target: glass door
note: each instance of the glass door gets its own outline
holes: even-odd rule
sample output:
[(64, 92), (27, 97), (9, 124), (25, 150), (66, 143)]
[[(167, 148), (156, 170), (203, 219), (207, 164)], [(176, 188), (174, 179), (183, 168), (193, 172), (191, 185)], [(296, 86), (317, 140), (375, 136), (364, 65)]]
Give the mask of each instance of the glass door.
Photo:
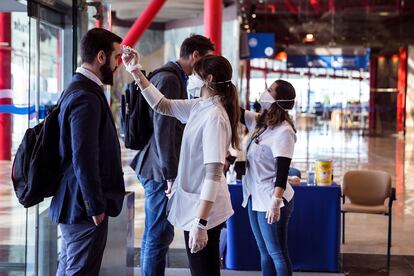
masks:
[[(45, 117), (49, 108), (56, 104), (61, 92), (63, 88), (63, 80), (62, 76), (63, 60), (62, 50), (64, 29), (37, 18), (30, 18), (31, 32), (31, 63), (30, 94), (29, 92), (30, 105), (33, 106), (35, 111), (29, 121), (29, 126), (32, 127), (42, 121)], [(48, 218), (48, 211), (51, 199), (47, 198), (38, 205), (28, 209), (27, 232), (27, 274), (42, 275), (55, 275), (57, 266), (57, 255), (58, 251), (57, 243), (58, 237), (56, 225), (52, 224)]]
[[(6, 118), (10, 121), (11, 147), (3, 150), (11, 151), (11, 160), (0, 160), (0, 275), (55, 275), (56, 271), (58, 254), (58, 234), (56, 225), (52, 225), (47, 216), (50, 198), (36, 206), (26, 209), (19, 203), (14, 193), (11, 179), (10, 179), (12, 163), (15, 154), (27, 129), (36, 125), (45, 118), (48, 108), (55, 104), (63, 88), (71, 79), (75, 62), (77, 58), (76, 37), (78, 30), (77, 23), (83, 21), (72, 18), (72, 3), (78, 2), (70, 0), (44, 0), (28, 1), (21, 0), (17, 11), (0, 11), (0, 57), (3, 82), (0, 91), (0, 112), (2, 119)], [(3, 131), (4, 135), (9, 134)]]

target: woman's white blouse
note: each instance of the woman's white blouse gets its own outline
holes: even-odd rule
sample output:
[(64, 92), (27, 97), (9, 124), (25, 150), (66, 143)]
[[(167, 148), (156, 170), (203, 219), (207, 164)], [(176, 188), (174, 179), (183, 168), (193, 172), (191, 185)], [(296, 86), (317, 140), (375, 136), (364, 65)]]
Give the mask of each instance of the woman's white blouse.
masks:
[[(183, 230), (190, 231), (192, 223), (197, 214), (203, 182), (206, 174), (205, 169), (205, 164), (212, 163), (219, 163), (224, 164), (227, 151), (231, 142), (231, 128), (228, 116), (218, 97), (217, 96), (206, 99), (182, 100), (173, 100), (169, 101), (169, 108), (172, 115), (186, 125), (183, 133), (177, 177), (173, 186), (172, 196), (169, 201), (167, 209), (169, 210), (168, 219), (172, 225)], [(207, 229), (213, 228), (224, 222), (234, 213), (231, 205), (230, 196), (224, 174), (220, 181), (216, 199), (209, 214)], [(150, 105), (154, 107), (162, 100), (163, 96), (155, 86), (151, 85), (142, 91), (144, 97), (148, 100)], [(169, 137), (164, 137), (167, 141)]]
[[(247, 163), (246, 174), (243, 180), (243, 207), (246, 207), (249, 197), (252, 197), (252, 209), (255, 211), (265, 212), (271, 207), (272, 197), (274, 193), (276, 177), (275, 162), (275, 157), (286, 157), (292, 159), (296, 140), (296, 135), (292, 127), (285, 121), (277, 127), (272, 128), (268, 128), (256, 139), (251, 143), (246, 156)], [(257, 113), (246, 111), (245, 116), (246, 126), (251, 136), (255, 128), (256, 124), (256, 119)], [(283, 196), (288, 202), (292, 199), (294, 194), (294, 190), (288, 182)]]

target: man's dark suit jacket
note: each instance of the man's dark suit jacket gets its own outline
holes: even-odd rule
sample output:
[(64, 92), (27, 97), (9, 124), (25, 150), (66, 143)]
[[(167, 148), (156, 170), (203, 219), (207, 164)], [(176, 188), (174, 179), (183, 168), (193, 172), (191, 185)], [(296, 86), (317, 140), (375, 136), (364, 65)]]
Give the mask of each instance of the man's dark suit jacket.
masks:
[(49, 216), (54, 223), (74, 224), (104, 212), (110, 216), (116, 216), (121, 212), (125, 190), (121, 160), (120, 147), (114, 121), (101, 87), (91, 80), (80, 74), (75, 74), (71, 82), (81, 82), (81, 89), (75, 89), (62, 101), (59, 115), (60, 137), (60, 154), (62, 158), (62, 167), (63, 175), (56, 194), (53, 198), (50, 207)]
[[(162, 115), (151, 110), (151, 114), (154, 131), (148, 143), (143, 150), (139, 151), (131, 163), (131, 167), (135, 170), (136, 174), (155, 181), (160, 182), (167, 180), (176, 178), (177, 174), (181, 143), (184, 127), (178, 120), (172, 117)], [(176, 73), (162, 71), (154, 75), (151, 79), (151, 81), (157, 89), (169, 99), (187, 99), (187, 93), (183, 78), (181, 78), (182, 72), (175, 63), (169, 62), (163, 66), (172, 68)]]

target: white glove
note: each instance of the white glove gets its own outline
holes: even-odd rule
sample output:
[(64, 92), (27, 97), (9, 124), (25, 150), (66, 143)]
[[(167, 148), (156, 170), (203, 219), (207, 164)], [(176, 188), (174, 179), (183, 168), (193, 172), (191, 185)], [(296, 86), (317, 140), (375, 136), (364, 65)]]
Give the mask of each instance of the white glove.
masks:
[(165, 190), (165, 193), (168, 199), (170, 199), (172, 195), (172, 187), (174, 183), (174, 181), (172, 180), (167, 180), (167, 190)]
[(140, 56), (138, 52), (134, 49), (128, 46), (123, 45), (122, 52), (123, 52), (121, 57), (126, 70), (130, 73), (137, 70), (141, 70), (143, 68), (142, 67), (139, 62), (140, 60)]
[(201, 250), (206, 246), (208, 241), (208, 237), (206, 227), (202, 225), (198, 222), (199, 220), (200, 219), (196, 218), (193, 223), (189, 235), (189, 244), (188, 244), (191, 253), (196, 253)]
[(279, 221), (280, 219), (280, 208), (283, 202), (283, 200), (282, 198), (278, 198), (274, 196), (272, 198), (272, 202), (271, 206), (266, 213), (266, 217), (268, 224), (272, 224)]

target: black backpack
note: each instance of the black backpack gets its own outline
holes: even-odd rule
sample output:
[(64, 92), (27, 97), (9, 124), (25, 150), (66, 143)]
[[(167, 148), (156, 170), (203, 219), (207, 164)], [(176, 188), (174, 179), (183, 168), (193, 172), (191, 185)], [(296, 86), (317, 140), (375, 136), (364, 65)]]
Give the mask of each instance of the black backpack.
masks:
[[(153, 126), (150, 113), (150, 107), (144, 97), (142, 96), (140, 88), (133, 82), (128, 85), (128, 89), (126, 89), (125, 94), (121, 96), (120, 120), (121, 130), (121, 135), (123, 137), (126, 148), (136, 150), (142, 150), (148, 143), (153, 133)], [(149, 80), (155, 75), (160, 72), (170, 72), (176, 75), (181, 85), (181, 77), (179, 76), (177, 71), (169, 67), (162, 67), (149, 74), (148, 78)]]
[(45, 197), (50, 197), (55, 194), (62, 174), (61, 165), (61, 159), (59, 153), (60, 130), (58, 120), (61, 102), (73, 91), (83, 87), (79, 82), (74, 82), (65, 90), (57, 103), (42, 122), (32, 128), (27, 129), (14, 158), (11, 177), (16, 195), (20, 203), (26, 208), (33, 206), (43, 201)]

